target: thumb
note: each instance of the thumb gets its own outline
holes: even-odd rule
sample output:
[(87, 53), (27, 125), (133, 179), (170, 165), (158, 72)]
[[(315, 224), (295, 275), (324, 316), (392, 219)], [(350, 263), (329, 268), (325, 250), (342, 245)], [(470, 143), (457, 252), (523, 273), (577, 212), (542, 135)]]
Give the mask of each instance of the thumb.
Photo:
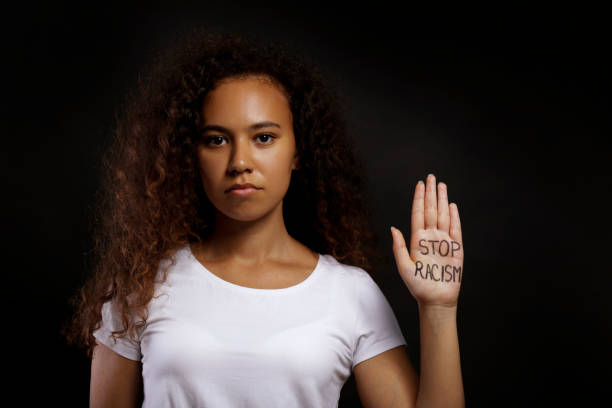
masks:
[(405, 240), (401, 231), (395, 227), (391, 226), (391, 232), (393, 240), (393, 251), (397, 266), (399, 270), (406, 273), (415, 269), (415, 264), (410, 257), (409, 252)]

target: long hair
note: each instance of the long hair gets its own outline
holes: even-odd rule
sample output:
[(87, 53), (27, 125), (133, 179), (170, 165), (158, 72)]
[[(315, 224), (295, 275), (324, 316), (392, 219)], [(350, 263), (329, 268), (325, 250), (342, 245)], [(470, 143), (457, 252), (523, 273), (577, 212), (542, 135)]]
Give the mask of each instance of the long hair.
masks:
[[(104, 303), (113, 299), (123, 321), (123, 330), (113, 332), (113, 337), (133, 336), (135, 330), (146, 325), (147, 305), (153, 296), (160, 262), (185, 244), (201, 240), (214, 229), (214, 208), (204, 192), (198, 168), (195, 147), (198, 142), (198, 128), (204, 96), (223, 78), (256, 74), (265, 75), (282, 85), (286, 92), (293, 117), (295, 141), (301, 166), (294, 171), (283, 204), (283, 214), (288, 234), (318, 253), (330, 254), (339, 261), (370, 270), (369, 258), (383, 256), (375, 250), (378, 237), (372, 232), (362, 173), (362, 166), (354, 154), (348, 138), (342, 105), (334, 87), (325, 81), (322, 72), (305, 58), (291, 54), (284, 43), (261, 43), (239, 35), (193, 29), (188, 35), (156, 56), (139, 77), (136, 87), (129, 93), (115, 117), (112, 138), (102, 157), (102, 169), (91, 226), (93, 241), (92, 273), (70, 301), (74, 308), (74, 316), (61, 328), (67, 342), (86, 349), (90, 359), (96, 343), (93, 332), (101, 326), (101, 310)], [(165, 270), (162, 282), (168, 277)]]

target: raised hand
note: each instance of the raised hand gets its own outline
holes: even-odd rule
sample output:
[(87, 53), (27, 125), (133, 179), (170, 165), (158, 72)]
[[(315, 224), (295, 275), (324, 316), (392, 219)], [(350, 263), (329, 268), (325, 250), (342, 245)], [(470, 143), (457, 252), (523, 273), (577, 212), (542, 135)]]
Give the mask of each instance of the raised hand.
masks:
[(446, 184), (440, 183), (436, 186), (435, 176), (431, 174), (427, 176), (426, 184), (419, 180), (415, 189), (412, 210), (410, 248), (409, 253), (403, 234), (397, 228), (391, 227), (393, 239), (393, 250), (398, 270), (404, 282), (420, 306), (431, 306), (429, 305), (456, 307), (463, 274), (464, 253), (458, 209), (455, 203), (449, 205)]

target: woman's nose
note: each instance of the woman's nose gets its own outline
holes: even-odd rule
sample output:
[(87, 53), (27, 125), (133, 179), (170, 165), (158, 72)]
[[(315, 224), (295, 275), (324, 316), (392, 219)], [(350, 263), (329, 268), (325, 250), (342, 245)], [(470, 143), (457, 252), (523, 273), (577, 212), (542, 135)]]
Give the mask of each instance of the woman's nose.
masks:
[(235, 173), (241, 173), (245, 171), (252, 171), (251, 156), (250, 147), (247, 139), (236, 138), (236, 139), (232, 147), (228, 168), (228, 171), (230, 174)]

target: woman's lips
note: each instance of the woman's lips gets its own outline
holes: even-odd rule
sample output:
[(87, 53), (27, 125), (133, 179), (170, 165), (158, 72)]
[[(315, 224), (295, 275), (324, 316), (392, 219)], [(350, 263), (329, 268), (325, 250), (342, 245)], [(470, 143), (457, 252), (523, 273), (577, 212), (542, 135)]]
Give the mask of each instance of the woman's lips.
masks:
[(227, 193), (233, 195), (238, 196), (247, 196), (256, 192), (258, 189), (251, 187), (246, 187), (248, 188), (244, 188), (232, 189)]

